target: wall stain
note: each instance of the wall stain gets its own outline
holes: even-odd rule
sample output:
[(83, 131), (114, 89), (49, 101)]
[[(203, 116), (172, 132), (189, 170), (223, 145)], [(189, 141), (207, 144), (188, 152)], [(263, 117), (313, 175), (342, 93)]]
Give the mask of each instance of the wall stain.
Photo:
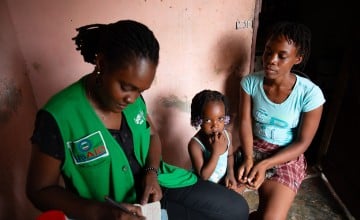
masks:
[(0, 124), (4, 124), (8, 121), (9, 121), (12, 115), (12, 113), (16, 112), (20, 105), (22, 101), (22, 91), (19, 87), (18, 89), (15, 82), (11, 80), (2, 78), (1, 80), (0, 78)]
[(178, 97), (174, 95), (168, 95), (170, 96), (160, 98), (162, 106), (168, 108), (169, 108), (173, 107), (178, 109), (184, 112), (190, 112), (190, 104), (188, 101), (184, 101), (182, 100)]
[(35, 62), (33, 62), (32, 65), (33, 69), (37, 71), (39, 71), (41, 67), (41, 65), (39, 63)]

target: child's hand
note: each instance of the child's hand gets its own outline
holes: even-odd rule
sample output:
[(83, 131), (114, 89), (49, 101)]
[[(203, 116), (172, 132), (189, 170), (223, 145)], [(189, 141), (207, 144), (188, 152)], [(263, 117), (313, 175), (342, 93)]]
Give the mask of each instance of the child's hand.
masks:
[(212, 153), (219, 155), (225, 152), (227, 148), (227, 141), (225, 135), (224, 136), (223, 132), (218, 132), (211, 136), (209, 142), (211, 146), (212, 150)]
[(234, 176), (232, 175), (227, 175), (225, 178), (225, 186), (230, 189), (234, 189), (233, 190), (236, 188), (237, 184), (237, 182)]
[(232, 190), (240, 194), (242, 194), (246, 188), (246, 184), (243, 184), (239, 182), (237, 182), (234, 176), (226, 176), (225, 179), (225, 185), (227, 188)]

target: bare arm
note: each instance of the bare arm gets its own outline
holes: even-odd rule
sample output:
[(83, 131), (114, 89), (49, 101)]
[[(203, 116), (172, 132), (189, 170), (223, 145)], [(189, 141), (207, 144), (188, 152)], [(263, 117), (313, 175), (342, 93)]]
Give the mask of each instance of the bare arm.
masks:
[[(38, 146), (33, 146), (26, 187), (28, 197), (38, 209), (44, 211), (53, 209), (58, 210), (63, 210), (67, 217), (79, 219), (125, 219), (140, 219), (135, 216), (131, 216), (108, 204), (91, 200), (84, 199), (67, 190), (59, 183), (60, 177), (60, 171), (61, 161), (54, 158), (40, 151)], [(123, 204), (130, 210), (139, 214), (140, 216), (141, 212), (138, 207), (127, 204)]]
[(211, 155), (211, 157), (207, 163), (205, 163), (205, 161), (203, 157), (203, 153), (199, 144), (194, 140), (190, 140), (189, 144), (188, 145), (188, 149), (193, 168), (196, 173), (204, 180), (208, 180), (211, 175), (215, 169), (218, 159), (218, 155), (217, 158), (213, 155)]
[(251, 98), (240, 86), (240, 91), (239, 114), (239, 135), (241, 144), (240, 149), (242, 150), (243, 162), (240, 166), (238, 170), (238, 180), (243, 183), (247, 183), (247, 177), (253, 165), (253, 139), (252, 124), (251, 107), (252, 109), (251, 102)]
[(237, 185), (237, 182), (235, 178), (234, 171), (234, 149), (231, 140), (232, 140), (232, 136), (231, 133), (228, 133), (229, 138), (230, 142), (228, 151), (227, 166), (227, 174), (225, 178), (225, 186), (231, 189), (236, 189)]
[[(230, 142), (228, 152), (228, 159), (227, 163), (228, 161), (227, 174), (229, 176), (234, 177), (234, 151), (233, 146), (231, 141)], [(232, 139), (232, 137), (231, 133), (228, 132), (229, 140), (233, 140)]]
[[(149, 150), (146, 162), (146, 168), (155, 168), (155, 171), (159, 169), (162, 152), (161, 145), (161, 141), (157, 131), (149, 116), (147, 116), (147, 120), (151, 129), (150, 143)], [(162, 197), (162, 192), (159, 184), (157, 178), (157, 174), (154, 170), (150, 170), (145, 172), (144, 181), (144, 192), (141, 200), (141, 204), (143, 204), (154, 201), (159, 201)]]
[[(292, 143), (271, 157), (263, 160), (256, 165), (248, 177), (250, 183), (256, 177), (258, 172), (264, 172), (268, 169), (276, 165), (284, 163), (291, 160), (295, 159), (307, 150), (311, 143), (317, 131), (320, 121), (322, 113), (323, 105), (313, 110), (305, 113), (304, 113), (302, 118), (297, 137)], [(261, 184), (256, 180), (251, 184), (256, 188)]]
[(227, 141), (225, 135), (226, 134), (220, 133), (217, 135), (215, 135), (212, 145), (212, 151), (210, 157), (208, 161), (205, 161), (203, 157), (203, 153), (199, 144), (199, 143), (192, 139), (189, 143), (188, 146), (189, 155), (192, 162), (193, 167), (195, 171), (202, 179), (207, 180), (208, 180), (215, 169), (219, 158), (222, 153), (225, 152), (227, 145)]

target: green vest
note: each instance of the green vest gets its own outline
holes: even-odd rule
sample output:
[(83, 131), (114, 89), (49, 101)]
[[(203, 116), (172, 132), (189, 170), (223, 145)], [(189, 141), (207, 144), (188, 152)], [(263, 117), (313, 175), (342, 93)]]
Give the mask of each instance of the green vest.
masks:
[[(95, 199), (99, 201), (104, 201), (104, 196), (109, 195), (113, 195), (116, 201), (134, 203), (136, 202), (136, 193), (134, 187), (134, 180), (129, 163), (125, 154), (120, 146), (100, 120), (86, 97), (83, 81), (83, 78), (52, 97), (43, 109), (48, 111), (55, 119), (59, 128), (64, 143), (65, 155), (64, 163), (62, 169), (63, 174), (73, 185), (78, 194), (84, 198)], [(149, 148), (150, 138), (150, 128), (146, 120), (147, 111), (146, 106), (141, 97), (139, 97), (123, 111), (133, 136), (134, 150), (136, 158), (142, 167), (146, 164), (145, 163)], [(186, 170), (166, 163), (161, 161), (158, 178), (160, 185), (169, 188), (175, 188), (192, 185), (197, 181), (197, 177), (192, 173)]]

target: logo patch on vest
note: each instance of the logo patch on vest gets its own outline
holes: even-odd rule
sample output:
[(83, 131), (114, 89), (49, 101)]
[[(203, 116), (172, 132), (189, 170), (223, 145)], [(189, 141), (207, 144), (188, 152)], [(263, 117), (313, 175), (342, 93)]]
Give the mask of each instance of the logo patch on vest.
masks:
[(85, 137), (75, 141), (71, 142), (67, 142), (67, 147), (68, 147), (70, 151), (74, 161), (77, 165), (86, 163), (94, 161), (103, 157), (105, 157), (109, 155), (109, 153), (102, 135), (100, 131), (97, 131)]
[(134, 122), (139, 125), (143, 124), (145, 120), (145, 115), (143, 111), (142, 110), (140, 111), (139, 112), (134, 119)]

